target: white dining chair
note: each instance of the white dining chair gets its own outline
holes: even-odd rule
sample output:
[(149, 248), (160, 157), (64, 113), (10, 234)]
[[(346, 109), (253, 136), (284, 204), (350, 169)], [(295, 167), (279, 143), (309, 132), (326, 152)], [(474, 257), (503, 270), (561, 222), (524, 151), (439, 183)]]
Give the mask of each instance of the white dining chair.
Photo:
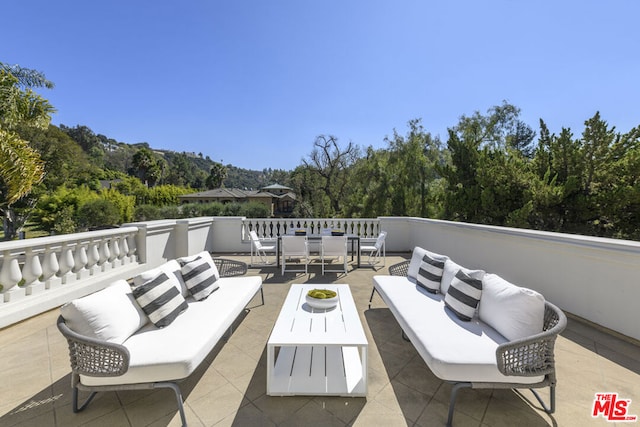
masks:
[(272, 252), (276, 257), (276, 245), (266, 245), (262, 242), (273, 242), (273, 240), (261, 239), (258, 236), (255, 230), (251, 230), (250, 233), (251, 243), (250, 262), (251, 266), (254, 266), (254, 254), (258, 256), (260, 260), (263, 265), (269, 265), (273, 263), (268, 259), (267, 252)]
[[(323, 235), (321, 238), (321, 252), (322, 274), (323, 276), (325, 272), (343, 272), (347, 275), (347, 236), (331, 236)], [(333, 260), (333, 258), (341, 259), (343, 268), (342, 270), (329, 270), (324, 266), (329, 262)]]
[[(285, 271), (296, 272), (304, 272), (305, 274), (308, 272), (309, 256), (307, 236), (296, 236), (286, 235), (281, 237), (281, 246), (282, 260), (281, 264), (282, 274), (284, 275)], [(292, 266), (294, 263), (299, 266), (301, 261), (304, 266), (304, 270), (299, 269), (293, 270), (291, 269), (287, 270), (287, 265)]]
[(385, 266), (386, 260), (386, 252), (385, 241), (387, 233), (386, 231), (381, 231), (374, 244), (361, 244), (359, 248), (360, 252), (368, 256), (367, 263), (373, 267), (377, 266), (382, 259), (382, 266)]

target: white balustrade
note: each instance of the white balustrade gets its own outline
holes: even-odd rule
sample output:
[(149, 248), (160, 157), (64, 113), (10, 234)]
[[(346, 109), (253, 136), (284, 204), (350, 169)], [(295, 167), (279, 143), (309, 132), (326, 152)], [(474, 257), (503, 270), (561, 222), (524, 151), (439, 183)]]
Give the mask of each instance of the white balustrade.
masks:
[(266, 238), (274, 238), (285, 234), (292, 229), (303, 229), (310, 234), (320, 234), (320, 230), (326, 228), (339, 229), (348, 234), (354, 234), (364, 238), (376, 238), (380, 231), (380, 221), (376, 218), (357, 218), (353, 219), (341, 218), (315, 218), (311, 219), (299, 218), (282, 218), (278, 219), (266, 218), (248, 218), (243, 220), (243, 241), (249, 241), (249, 231), (255, 230), (259, 237)]
[(4, 242), (0, 242), (0, 264), (0, 327), (4, 326), (2, 322), (3, 309), (16, 306), (17, 302), (30, 300), (32, 296), (55, 295), (57, 291), (82, 282), (99, 275), (104, 271), (109, 271), (131, 263), (136, 259), (136, 242), (135, 237), (138, 231), (138, 227), (123, 227), (118, 229), (19, 240)]

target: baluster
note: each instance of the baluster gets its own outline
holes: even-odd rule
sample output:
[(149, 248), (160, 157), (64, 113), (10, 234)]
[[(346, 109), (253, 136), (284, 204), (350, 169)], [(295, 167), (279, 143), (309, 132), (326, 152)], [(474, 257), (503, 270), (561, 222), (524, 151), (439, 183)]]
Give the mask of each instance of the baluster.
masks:
[(77, 280), (87, 279), (90, 275), (88, 268), (87, 243), (79, 243), (76, 247), (74, 258), (74, 266), (73, 271), (76, 275)]
[(25, 263), (22, 270), (22, 277), (24, 280), (24, 287), (26, 291), (26, 295), (34, 295), (43, 292), (45, 289), (45, 283), (39, 280), (43, 272), (43, 270), (38, 255), (33, 253), (32, 247), (27, 247), (25, 250)]
[(121, 252), (119, 258), (122, 265), (126, 265), (130, 262), (129, 253), (128, 240), (128, 236), (122, 236), (121, 241)]
[(135, 234), (131, 234), (127, 236), (128, 248), (127, 254), (129, 258), (130, 262), (132, 262), (133, 263), (137, 261), (137, 257), (136, 252), (137, 254), (136, 236)]
[(42, 276), (45, 283), (45, 289), (54, 289), (62, 284), (61, 278), (57, 276), (60, 267), (58, 261), (55, 250), (48, 246), (45, 248), (45, 252), (42, 265), (43, 271)]
[(67, 284), (73, 282), (76, 278), (72, 270), (75, 264), (72, 247), (68, 243), (64, 243), (62, 247), (61, 254), (59, 261), (59, 271), (58, 273), (62, 280), (62, 284)]
[(118, 267), (118, 260), (120, 256), (119, 238), (115, 237), (111, 239), (110, 240), (110, 254), (109, 261), (112, 265), (113, 269)]
[(87, 267), (91, 275), (95, 275), (99, 273), (100, 269), (99, 263), (100, 259), (99, 248), (99, 241), (91, 241), (89, 244)]
[(98, 264), (101, 268), (102, 273), (111, 269), (111, 265), (108, 261), (111, 256), (107, 239), (103, 238), (100, 243), (99, 255), (99, 259)]
[(4, 303), (6, 303), (15, 301), (24, 298), (26, 295), (26, 289), (16, 285), (22, 280), (22, 273), (21, 273), (18, 261), (17, 256), (13, 256), (8, 250), (3, 252), (3, 261), (2, 268), (0, 271), (0, 282), (3, 286)]

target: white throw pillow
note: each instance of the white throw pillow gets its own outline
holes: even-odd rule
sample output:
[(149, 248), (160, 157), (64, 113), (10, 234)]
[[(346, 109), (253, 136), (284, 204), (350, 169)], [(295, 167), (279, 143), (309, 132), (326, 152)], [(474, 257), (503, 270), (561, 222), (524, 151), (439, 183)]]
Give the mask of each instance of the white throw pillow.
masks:
[(213, 269), (205, 258), (198, 256), (193, 260), (188, 262), (184, 261), (180, 262), (182, 269), (182, 273), (184, 281), (191, 294), (198, 301), (204, 300), (206, 298), (213, 292), (219, 288), (219, 285)]
[(140, 286), (134, 288), (132, 292), (137, 302), (155, 326), (161, 328), (169, 325), (183, 312), (188, 309), (188, 305), (176, 287), (164, 272), (160, 272), (158, 275)]
[(98, 339), (121, 344), (145, 324), (149, 321), (146, 315), (135, 301), (129, 284), (124, 280), (118, 280), (105, 289), (67, 303), (61, 307), (61, 313), (68, 327), (79, 334)]
[(486, 274), (483, 279), (483, 292), (479, 310), (479, 318), (497, 331), (509, 340), (513, 340), (530, 336), (542, 332), (544, 320), (545, 302), (544, 297), (537, 292), (530, 289), (516, 286), (495, 274)]
[(216, 281), (220, 278), (219, 272), (209, 252), (207, 251), (203, 251), (199, 253), (191, 256), (178, 258), (177, 261), (180, 264), (188, 263), (194, 260), (199, 257), (207, 261), (213, 270)]
[(170, 281), (180, 292), (185, 299), (189, 294), (187, 287), (182, 278), (181, 267), (177, 260), (171, 260), (155, 268), (146, 271), (133, 278), (133, 283), (134, 287), (138, 287), (159, 275), (159, 273), (164, 272)]
[(408, 269), (407, 276), (414, 280), (417, 280), (420, 268), (421, 267), (424, 255), (429, 254), (430, 257), (435, 258), (441, 258), (448, 259), (447, 256), (431, 252), (423, 248), (416, 246), (413, 251), (411, 260)]
[(469, 274), (466, 273), (462, 270), (458, 270), (447, 291), (444, 301), (445, 305), (456, 314), (458, 318), (464, 321), (469, 321), (474, 317), (482, 295), (482, 289), (483, 285), (482, 280), (483, 273), (477, 271)]
[(450, 259), (446, 259), (440, 287), (440, 293), (447, 295), (446, 294), (451, 283), (458, 271), (460, 270), (464, 271), (467, 275), (479, 275), (481, 276), (485, 274), (484, 270), (472, 270), (461, 266)]
[(417, 285), (431, 293), (436, 293), (440, 292), (440, 287), (445, 263), (448, 258), (445, 256), (434, 254), (427, 251), (423, 257), (416, 281)]

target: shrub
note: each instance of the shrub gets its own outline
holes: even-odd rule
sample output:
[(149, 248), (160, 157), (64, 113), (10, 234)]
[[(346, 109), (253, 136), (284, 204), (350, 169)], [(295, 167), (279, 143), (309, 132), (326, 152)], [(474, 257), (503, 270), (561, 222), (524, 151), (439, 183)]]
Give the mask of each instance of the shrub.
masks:
[(78, 210), (76, 215), (77, 219), (77, 228), (83, 231), (93, 229), (119, 225), (121, 216), (118, 206), (111, 201), (106, 199), (98, 199), (83, 204)]
[(264, 204), (259, 202), (250, 202), (242, 204), (241, 215), (250, 218), (266, 218), (270, 217), (271, 213), (270, 208)]
[(160, 207), (154, 205), (144, 204), (142, 205), (136, 206), (134, 213), (134, 221), (148, 221), (162, 219), (161, 214)]
[(213, 203), (208, 203), (204, 205), (203, 206), (202, 214), (205, 216), (220, 216), (222, 213), (224, 209), (224, 205), (222, 203), (218, 202), (211, 202)]

